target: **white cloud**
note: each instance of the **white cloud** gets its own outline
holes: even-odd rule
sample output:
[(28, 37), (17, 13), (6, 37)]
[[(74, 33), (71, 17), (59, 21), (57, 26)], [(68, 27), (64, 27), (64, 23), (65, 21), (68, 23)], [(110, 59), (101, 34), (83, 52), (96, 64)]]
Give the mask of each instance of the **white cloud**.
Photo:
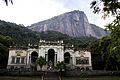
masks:
[(0, 14), (0, 19), (8, 21), (13, 22), (20, 24), (29, 25), (36, 22), (50, 18), (56, 15), (61, 14), (67, 11), (69, 11), (69, 9), (67, 9), (60, 5), (50, 0), (14, 0), (14, 4), (13, 5), (9, 5), (8, 8), (5, 4), (5, 3), (2, 2), (2, 7), (0, 6), (1, 13)]
[(103, 25), (107, 23), (110, 19), (103, 21), (105, 20), (101, 19), (101, 14), (97, 15), (93, 14), (92, 10), (90, 8), (90, 4), (91, 0), (13, 0), (14, 4), (13, 5), (9, 4), (9, 6), (6, 6), (4, 2), (1, 0), (0, 1), (1, 5), (0, 6), (0, 19), (3, 20), (13, 22), (19, 24), (29, 25), (33, 23), (37, 23), (36, 22), (51, 18), (52, 17), (56, 16), (63, 13), (73, 10), (78, 9), (82, 11), (84, 11), (87, 16), (90, 23), (93, 23), (99, 26), (103, 27)]

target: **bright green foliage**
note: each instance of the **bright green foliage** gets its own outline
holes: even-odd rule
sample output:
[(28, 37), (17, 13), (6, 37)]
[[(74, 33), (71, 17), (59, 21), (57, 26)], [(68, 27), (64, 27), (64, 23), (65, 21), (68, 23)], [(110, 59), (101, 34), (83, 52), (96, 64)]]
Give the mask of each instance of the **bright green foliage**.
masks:
[(47, 63), (44, 57), (40, 56), (36, 61), (36, 64), (38, 64), (42, 70), (43, 65), (46, 65)]

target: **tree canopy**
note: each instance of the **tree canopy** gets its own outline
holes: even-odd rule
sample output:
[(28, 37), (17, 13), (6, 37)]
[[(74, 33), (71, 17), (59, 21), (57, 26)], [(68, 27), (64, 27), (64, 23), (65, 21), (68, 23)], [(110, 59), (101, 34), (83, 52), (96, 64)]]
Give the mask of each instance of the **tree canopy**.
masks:
[(5, 68), (7, 64), (8, 58), (8, 47), (9, 47), (12, 40), (11, 37), (7, 36), (4, 36), (0, 35), (0, 68)]
[(37, 58), (36, 63), (37, 64), (39, 65), (42, 70), (43, 65), (46, 65), (47, 63), (47, 62), (44, 57), (40, 56), (41, 57)]
[(13, 4), (13, 1), (11, 0), (2, 0), (6, 3), (7, 7), (9, 2), (12, 4)]
[[(100, 67), (102, 67), (106, 70), (120, 70), (120, 1), (118, 0), (96, 0), (91, 3), (91, 8), (92, 8), (95, 10), (92, 12), (97, 13), (98, 13), (102, 11), (104, 13), (104, 17), (111, 15), (115, 17), (115, 20), (111, 23), (110, 23), (106, 26), (106, 30), (107, 29), (111, 32), (110, 35), (103, 38), (99, 40), (98, 44), (97, 42), (97, 47), (94, 47), (94, 45), (91, 47), (92, 51), (92, 55), (95, 55), (96, 53), (99, 54), (99, 59), (101, 59), (100, 61), (102, 62), (103, 66)], [(99, 7), (102, 5), (103, 5), (103, 7)], [(94, 57), (96, 56), (91, 56)]]
[[(106, 16), (110, 14), (115, 15), (116, 16), (117, 14), (117, 16), (120, 15), (120, 1), (118, 0), (94, 0), (91, 4), (91, 9), (92, 7), (94, 11), (92, 12), (96, 13), (100, 13), (98, 12), (103, 11), (105, 17)], [(104, 7), (101, 7), (102, 6)]]

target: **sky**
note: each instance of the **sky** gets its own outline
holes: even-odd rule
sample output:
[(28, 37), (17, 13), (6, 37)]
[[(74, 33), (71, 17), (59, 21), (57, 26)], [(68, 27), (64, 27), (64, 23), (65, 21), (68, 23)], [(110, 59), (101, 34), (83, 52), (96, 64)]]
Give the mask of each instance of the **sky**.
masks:
[(18, 24), (22, 24), (26, 26), (30, 26), (31, 24), (39, 22), (53, 17), (64, 13), (67, 12), (74, 11), (72, 10), (77, 10), (84, 11), (84, 12), (86, 15), (88, 19), (89, 23), (91, 23), (101, 27), (104, 28), (104, 24), (105, 25), (112, 21), (113, 19), (114, 18), (109, 18), (103, 19), (102, 16), (103, 14), (102, 13), (98, 14), (94, 14), (93, 11), (93, 9), (90, 9), (90, 2), (91, 4), (92, 0), (13, 0), (13, 5), (9, 3), (8, 7), (3, 0), (0, 0), (0, 20), (2, 20), (15, 23)]

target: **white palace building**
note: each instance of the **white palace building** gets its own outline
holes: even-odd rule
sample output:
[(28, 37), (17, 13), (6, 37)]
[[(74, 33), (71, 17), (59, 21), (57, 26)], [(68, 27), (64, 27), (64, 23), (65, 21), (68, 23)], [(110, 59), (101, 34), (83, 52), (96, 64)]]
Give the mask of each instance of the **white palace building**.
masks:
[[(50, 41), (40, 40), (38, 45), (33, 45), (29, 44), (27, 48), (23, 49), (21, 48), (12, 48), (12, 46), (9, 50), (9, 55), (7, 68), (9, 69), (14, 68), (30, 68), (34, 67), (34, 63), (35, 63), (37, 58), (41, 56), (45, 58), (48, 63), (50, 62), (52, 63), (52, 67), (55, 67), (57, 62), (59, 61), (61, 61), (59, 62), (64, 61), (64, 63), (72, 69), (78, 68), (82, 70), (83, 69), (85, 70), (90, 69), (90, 70), (92, 69), (91, 58), (91, 53), (89, 51), (85, 50), (77, 50), (77, 51), (75, 50), (73, 44), (72, 46), (68, 46), (63, 43), (63, 41)], [(48, 64), (47, 64), (43, 67), (45, 71), (46, 70), (48, 69)], [(38, 70), (40, 69), (38, 65), (36, 68)]]

